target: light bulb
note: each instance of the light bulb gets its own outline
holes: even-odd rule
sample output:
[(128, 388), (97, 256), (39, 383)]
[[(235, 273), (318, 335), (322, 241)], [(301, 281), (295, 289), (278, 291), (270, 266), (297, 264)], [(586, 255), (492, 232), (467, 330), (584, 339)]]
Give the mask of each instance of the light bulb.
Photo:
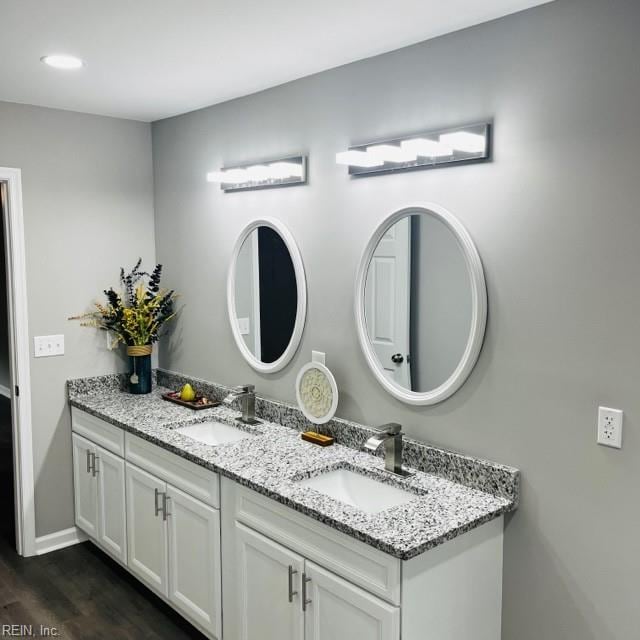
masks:
[(440, 135), (440, 142), (444, 144), (448, 145), (457, 150), (470, 153), (478, 153), (486, 151), (486, 140), (485, 136), (464, 131), (459, 131)]
[(418, 156), (435, 158), (440, 157), (449, 156), (453, 154), (453, 149), (450, 147), (440, 142), (434, 140), (423, 138), (415, 138), (401, 142), (401, 148), (414, 153)]
[(358, 167), (367, 168), (384, 165), (384, 161), (371, 155), (366, 152), (357, 150), (348, 150), (336, 154), (336, 163), (339, 164)]
[(268, 166), (272, 179), (301, 178), (303, 173), (302, 166), (301, 164), (290, 162), (276, 162)]
[(53, 55), (48, 55), (41, 58), (42, 63), (57, 69), (70, 70), (78, 69), (83, 67), (84, 63), (81, 59), (74, 56), (58, 54)]
[(367, 153), (376, 158), (385, 162), (402, 163), (415, 161), (417, 158), (415, 151), (404, 149), (400, 146), (388, 144), (380, 144), (367, 147)]

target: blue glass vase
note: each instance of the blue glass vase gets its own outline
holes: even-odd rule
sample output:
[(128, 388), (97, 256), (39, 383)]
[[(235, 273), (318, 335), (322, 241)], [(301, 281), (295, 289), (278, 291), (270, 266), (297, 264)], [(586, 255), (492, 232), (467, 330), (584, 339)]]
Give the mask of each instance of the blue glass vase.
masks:
[(127, 346), (127, 353), (129, 361), (128, 388), (130, 393), (135, 394), (147, 394), (151, 392), (152, 388), (152, 372), (151, 353), (152, 349), (151, 345), (145, 345), (141, 346)]

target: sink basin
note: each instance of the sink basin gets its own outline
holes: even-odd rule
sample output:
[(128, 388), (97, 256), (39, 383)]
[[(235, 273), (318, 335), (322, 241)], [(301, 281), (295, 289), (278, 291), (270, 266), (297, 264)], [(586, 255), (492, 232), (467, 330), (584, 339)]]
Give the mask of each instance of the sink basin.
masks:
[(177, 428), (176, 432), (180, 433), (199, 442), (212, 446), (217, 446), (232, 443), (252, 436), (253, 434), (226, 424), (210, 421)]
[(306, 479), (299, 481), (300, 485), (311, 488), (345, 504), (355, 507), (367, 513), (373, 514), (381, 512), (392, 507), (399, 506), (417, 498), (415, 494), (347, 469), (337, 469)]

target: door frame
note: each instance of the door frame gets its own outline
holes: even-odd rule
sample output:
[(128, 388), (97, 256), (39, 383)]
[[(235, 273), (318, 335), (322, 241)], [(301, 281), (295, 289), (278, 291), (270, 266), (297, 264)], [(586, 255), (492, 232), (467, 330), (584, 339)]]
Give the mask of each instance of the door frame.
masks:
[(11, 402), (14, 462), (14, 489), (17, 551), (20, 556), (36, 555), (36, 545), (31, 398), (27, 292), (24, 228), (22, 193), (21, 169), (0, 167), (0, 181), (3, 185), (6, 197), (3, 209), (7, 281), (7, 296), (11, 382)]

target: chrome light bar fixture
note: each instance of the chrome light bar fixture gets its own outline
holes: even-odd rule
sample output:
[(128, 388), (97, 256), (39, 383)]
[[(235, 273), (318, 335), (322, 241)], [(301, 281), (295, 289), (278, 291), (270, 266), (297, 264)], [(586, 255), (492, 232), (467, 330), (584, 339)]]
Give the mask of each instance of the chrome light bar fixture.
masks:
[(356, 176), (417, 169), (424, 169), (459, 163), (479, 162), (489, 160), (490, 156), (490, 138), (491, 128), (489, 123), (482, 123), (458, 128), (434, 131), (388, 140), (353, 146), (347, 150), (336, 154), (336, 163), (349, 166), (349, 174)]
[(226, 192), (277, 187), (307, 183), (307, 156), (295, 156), (259, 163), (234, 166), (211, 172), (207, 174), (207, 181), (220, 183), (221, 189)]

